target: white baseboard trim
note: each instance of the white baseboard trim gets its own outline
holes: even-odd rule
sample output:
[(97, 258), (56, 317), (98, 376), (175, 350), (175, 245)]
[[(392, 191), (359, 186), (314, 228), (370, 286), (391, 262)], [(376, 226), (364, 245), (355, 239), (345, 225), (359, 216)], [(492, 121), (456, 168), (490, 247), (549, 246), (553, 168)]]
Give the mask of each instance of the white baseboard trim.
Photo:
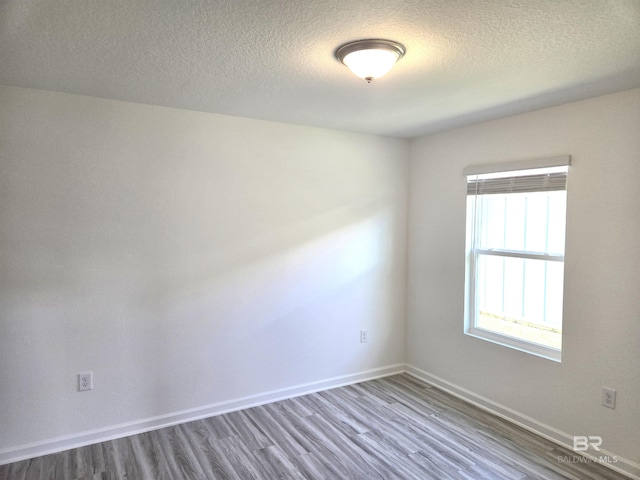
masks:
[[(426, 383), (436, 387), (458, 398), (547, 439), (573, 452), (573, 436), (561, 431), (482, 396), (411, 365), (406, 365), (406, 373)], [(616, 460), (616, 462), (599, 462), (607, 467), (634, 480), (640, 480), (640, 465), (630, 460), (602, 449), (598, 452), (575, 452), (576, 456), (581, 455), (595, 461), (603, 458)]]
[(129, 436), (174, 425), (244, 409), (316, 392), (405, 372), (405, 364), (395, 364), (387, 366), (352, 374), (344, 375), (267, 392), (171, 413), (163, 415), (64, 436), (0, 450), (0, 465), (5, 464), (101, 442)]

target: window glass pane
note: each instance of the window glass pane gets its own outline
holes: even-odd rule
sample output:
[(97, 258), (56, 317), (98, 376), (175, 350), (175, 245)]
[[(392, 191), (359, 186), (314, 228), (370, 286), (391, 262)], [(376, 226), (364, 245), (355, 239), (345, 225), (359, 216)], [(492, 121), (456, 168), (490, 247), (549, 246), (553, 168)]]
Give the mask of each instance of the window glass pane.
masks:
[(554, 191), (552, 192), (538, 192), (498, 195), (483, 195), (478, 197), (478, 231), (479, 239), (478, 246), (482, 249), (505, 249), (538, 253), (564, 254), (566, 207), (566, 191)]
[(504, 309), (504, 258), (495, 256), (479, 255), (478, 260), (478, 303), (479, 309), (494, 312), (502, 312)]
[(524, 250), (525, 226), (526, 194), (513, 194), (506, 197), (505, 226), (505, 248), (512, 250)]
[(504, 248), (505, 234), (505, 213), (506, 199), (504, 195), (486, 195), (479, 198), (482, 205), (482, 220), (481, 225), (482, 237), (481, 248)]
[(523, 318), (533, 322), (544, 322), (546, 305), (545, 298), (546, 291), (545, 288), (547, 266), (553, 262), (525, 259), (524, 280), (526, 288), (524, 293)]
[(545, 315), (544, 319), (545, 323), (555, 327), (561, 327), (562, 322), (563, 300), (564, 276), (564, 264), (560, 262), (546, 262), (547, 266), (545, 292)]
[(526, 205), (524, 213), (525, 221), (525, 241), (524, 250), (531, 252), (546, 252), (547, 243), (548, 221), (549, 195), (544, 191), (539, 193), (533, 193), (526, 195), (525, 199)]
[(558, 262), (533, 259), (526, 259), (479, 254), (477, 265), (478, 289), (478, 309), (489, 311), (495, 314), (523, 320), (534, 323), (560, 325), (562, 316), (564, 270), (562, 262)]
[(560, 349), (563, 287), (563, 263), (543, 260), (514, 258), (479, 254), (477, 265), (478, 287), (476, 326), (498, 333), (509, 335), (523, 340)]
[(542, 329), (538, 326), (522, 323), (512, 322), (485, 312), (480, 312), (477, 320), (476, 327), (503, 335), (556, 349), (561, 351), (562, 335), (560, 330), (549, 328)]
[(504, 298), (503, 302), (504, 306), (502, 314), (511, 318), (521, 318), (523, 314), (524, 298), (523, 300), (524, 288), (524, 280), (523, 276), (524, 270), (524, 260), (516, 258), (504, 258), (504, 282), (505, 286), (504, 291)]
[(566, 214), (566, 191), (560, 191), (556, 192), (549, 192), (549, 220), (547, 248), (547, 252), (551, 253), (564, 255), (565, 249)]

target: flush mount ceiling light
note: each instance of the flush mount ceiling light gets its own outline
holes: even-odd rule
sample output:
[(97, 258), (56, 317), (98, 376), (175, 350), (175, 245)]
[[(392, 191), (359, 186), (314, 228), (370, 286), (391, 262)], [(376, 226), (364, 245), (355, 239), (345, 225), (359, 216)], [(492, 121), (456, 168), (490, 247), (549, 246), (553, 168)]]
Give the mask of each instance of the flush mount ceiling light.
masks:
[(368, 39), (348, 43), (338, 48), (335, 54), (338, 60), (348, 67), (355, 75), (366, 80), (369, 84), (374, 79), (379, 78), (389, 72), (396, 62), (404, 55), (406, 50), (404, 46), (394, 41), (378, 39)]

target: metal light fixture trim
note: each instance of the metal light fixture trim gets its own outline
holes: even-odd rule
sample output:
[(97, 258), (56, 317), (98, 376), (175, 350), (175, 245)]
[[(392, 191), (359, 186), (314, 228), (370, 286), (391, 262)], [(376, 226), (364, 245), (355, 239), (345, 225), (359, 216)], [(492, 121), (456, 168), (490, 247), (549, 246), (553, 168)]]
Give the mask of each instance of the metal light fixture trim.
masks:
[(405, 47), (401, 44), (394, 41), (382, 39), (366, 39), (347, 43), (341, 46), (336, 50), (335, 55), (338, 60), (345, 65), (356, 75), (364, 79), (369, 83), (376, 78), (379, 78), (388, 72), (395, 64), (399, 59), (403, 57), (406, 51)]

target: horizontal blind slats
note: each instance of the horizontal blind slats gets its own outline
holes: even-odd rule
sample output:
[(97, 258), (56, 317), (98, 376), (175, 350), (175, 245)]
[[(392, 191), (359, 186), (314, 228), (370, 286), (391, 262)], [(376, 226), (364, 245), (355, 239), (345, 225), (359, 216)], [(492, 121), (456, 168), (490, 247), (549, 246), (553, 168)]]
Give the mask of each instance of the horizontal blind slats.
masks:
[(467, 195), (474, 195), (536, 192), (541, 191), (551, 191), (566, 190), (567, 172), (557, 172), (553, 173), (519, 176), (515, 176), (496, 178), (479, 179), (473, 176), (468, 177)]

